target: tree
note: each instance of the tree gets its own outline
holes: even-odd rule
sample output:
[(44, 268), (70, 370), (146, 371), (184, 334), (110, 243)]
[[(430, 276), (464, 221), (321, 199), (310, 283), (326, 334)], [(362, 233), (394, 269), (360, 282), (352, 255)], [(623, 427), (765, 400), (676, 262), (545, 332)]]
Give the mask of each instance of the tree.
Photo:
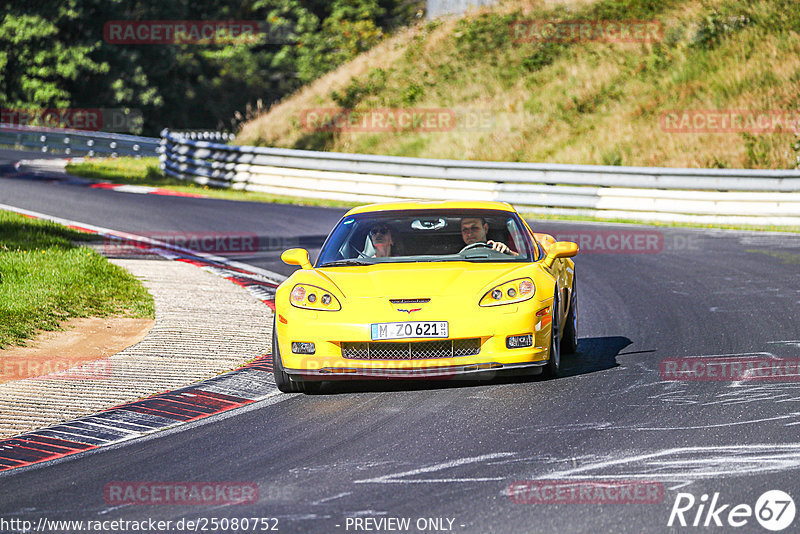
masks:
[[(383, 38), (387, 27), (406, 17), (410, 0), (172, 0), (6, 0), (8, 7), (0, 23), (0, 108), (111, 108), (141, 114), (145, 122), (136, 132), (154, 136), (165, 126), (178, 129), (230, 128), (234, 115), (256, 102), (272, 103), (373, 46)], [(262, 20), (268, 32), (261, 41), (196, 44), (119, 44), (104, 40), (104, 25), (112, 20), (133, 21), (156, 20)]]
[(69, 24), (80, 18), (80, 12), (74, 8), (75, 0), (55, 6), (51, 6), (53, 10), (48, 18), (36, 13), (28, 13), (14, 2), (10, 5), (0, 24), (0, 107), (7, 109), (60, 108), (69, 106), (73, 101), (71, 89), (75, 82), (85, 75), (108, 72), (108, 65), (91, 57), (98, 45), (66, 40), (58, 27)]

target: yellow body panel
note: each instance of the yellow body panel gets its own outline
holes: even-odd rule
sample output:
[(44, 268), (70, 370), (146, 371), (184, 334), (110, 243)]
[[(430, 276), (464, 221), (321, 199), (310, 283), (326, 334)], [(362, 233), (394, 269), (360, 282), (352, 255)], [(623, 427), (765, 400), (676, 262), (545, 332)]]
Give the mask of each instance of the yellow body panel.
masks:
[(516, 212), (510, 204), (502, 202), (486, 201), (399, 201), (371, 204), (352, 208), (345, 216), (361, 213), (389, 211), (414, 210), (425, 209), (442, 209), (465, 210), (485, 209), (512, 212)]
[[(282, 364), (288, 374), (325, 379), (325, 372), (335, 376), (337, 371), (356, 370), (356, 375), (378, 370), (403, 371), (446, 368), (462, 369), (466, 366), (481, 364), (500, 364), (505, 367), (521, 364), (544, 364), (549, 356), (552, 313), (551, 307), (556, 281), (565, 291), (562, 300), (560, 325), (564, 325), (571, 291), (574, 266), (570, 258), (558, 258), (549, 269), (543, 262), (471, 262), (465, 261), (398, 263), (301, 269), (292, 274), (276, 291), (276, 327)], [(480, 353), (475, 355), (424, 359), (368, 360), (343, 358), (341, 343), (371, 342), (371, 324), (402, 321), (447, 321), (449, 329), (448, 339), (480, 339)], [(486, 202), (394, 202), (354, 208), (347, 215), (372, 211), (389, 211), (428, 208), (487, 209), (515, 212), (509, 204)], [(521, 278), (530, 278), (536, 287), (533, 296), (523, 302), (485, 307), (478, 306), (482, 297), (498, 285)], [(330, 293), (342, 306), (338, 311), (308, 310), (292, 304), (289, 295), (297, 284), (314, 286)], [(506, 336), (533, 334), (533, 347), (510, 349), (506, 347)], [(315, 353), (311, 355), (292, 353), (292, 342), (315, 343)], [(389, 299), (430, 299), (430, 301), (409, 306), (393, 305)], [(419, 343), (434, 338), (396, 340), (402, 343)]]

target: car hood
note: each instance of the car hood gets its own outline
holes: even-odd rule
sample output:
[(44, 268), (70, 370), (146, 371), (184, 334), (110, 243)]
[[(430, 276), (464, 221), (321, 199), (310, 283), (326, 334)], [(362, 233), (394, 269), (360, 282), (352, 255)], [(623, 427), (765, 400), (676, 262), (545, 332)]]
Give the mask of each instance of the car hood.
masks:
[(346, 298), (425, 298), (437, 296), (471, 296), (489, 289), (494, 285), (513, 279), (515, 275), (526, 276), (515, 272), (524, 268), (530, 264), (510, 263), (430, 262), (428, 263), (410, 263), (380, 264), (368, 266), (329, 268), (320, 269), (317, 271), (335, 284)]

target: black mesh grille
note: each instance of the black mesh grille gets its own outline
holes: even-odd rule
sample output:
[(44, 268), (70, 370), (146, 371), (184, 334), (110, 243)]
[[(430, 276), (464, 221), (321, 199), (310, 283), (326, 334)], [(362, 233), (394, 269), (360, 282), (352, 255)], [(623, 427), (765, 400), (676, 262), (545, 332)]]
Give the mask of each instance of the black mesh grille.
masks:
[(476, 355), (480, 353), (480, 338), (470, 339), (442, 340), (415, 342), (342, 342), (341, 347), (343, 357), (349, 359), (380, 360), (401, 359), (411, 360), (455, 357)]
[(453, 356), (468, 356), (480, 354), (480, 338), (475, 338), (473, 339), (465, 339), (453, 340)]

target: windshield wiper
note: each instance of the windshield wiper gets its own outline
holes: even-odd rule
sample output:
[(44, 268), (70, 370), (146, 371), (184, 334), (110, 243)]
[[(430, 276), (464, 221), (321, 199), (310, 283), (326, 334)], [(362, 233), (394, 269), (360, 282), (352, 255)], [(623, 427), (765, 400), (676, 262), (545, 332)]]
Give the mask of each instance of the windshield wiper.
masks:
[(338, 260), (322, 264), (320, 267), (339, 266), (369, 265), (373, 262), (367, 262), (355, 259), (341, 259), (343, 260)]

